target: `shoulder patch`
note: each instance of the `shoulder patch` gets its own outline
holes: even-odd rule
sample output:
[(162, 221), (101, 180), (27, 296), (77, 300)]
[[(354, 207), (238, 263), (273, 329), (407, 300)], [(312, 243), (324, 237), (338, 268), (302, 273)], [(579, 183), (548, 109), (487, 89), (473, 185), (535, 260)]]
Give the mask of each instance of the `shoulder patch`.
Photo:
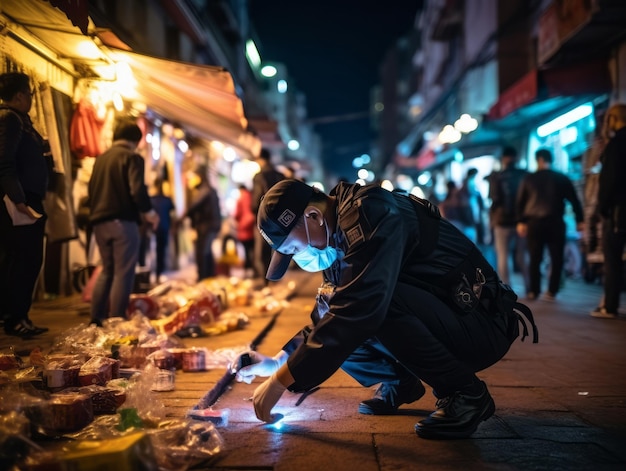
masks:
[(364, 234), (360, 224), (358, 224), (346, 231), (346, 237), (349, 247), (351, 247), (357, 243), (362, 242), (365, 240)]

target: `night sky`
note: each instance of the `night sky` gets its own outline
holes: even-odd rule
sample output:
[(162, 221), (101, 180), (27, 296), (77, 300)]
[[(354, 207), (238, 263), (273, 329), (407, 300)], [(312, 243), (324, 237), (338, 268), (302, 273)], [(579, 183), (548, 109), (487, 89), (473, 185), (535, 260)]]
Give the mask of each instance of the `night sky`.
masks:
[(371, 135), (368, 115), (370, 88), (379, 82), (379, 67), (387, 50), (402, 36), (412, 28), (420, 0), (249, 0), (250, 18), (260, 40), (259, 49), (263, 60), (283, 62), (287, 67), (293, 85), (306, 95), (308, 117), (315, 123), (315, 130), (323, 139), (323, 159), (326, 170), (337, 177), (346, 176), (352, 180), (356, 177), (351, 164), (353, 158), (369, 151)]

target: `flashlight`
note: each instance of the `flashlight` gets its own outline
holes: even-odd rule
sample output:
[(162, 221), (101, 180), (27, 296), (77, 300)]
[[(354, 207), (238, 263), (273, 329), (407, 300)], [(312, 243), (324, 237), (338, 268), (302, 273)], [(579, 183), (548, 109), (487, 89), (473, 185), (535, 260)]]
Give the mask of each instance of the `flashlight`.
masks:
[(271, 422), (268, 422), (267, 425), (270, 426), (276, 430), (280, 430), (283, 426), (284, 425), (283, 418), (284, 420), (284, 415), (279, 413), (273, 413), (275, 414), (271, 414)]
[(239, 358), (236, 365), (235, 365), (231, 367), (231, 373), (234, 374), (243, 368), (252, 364), (252, 360), (249, 353), (243, 353)]

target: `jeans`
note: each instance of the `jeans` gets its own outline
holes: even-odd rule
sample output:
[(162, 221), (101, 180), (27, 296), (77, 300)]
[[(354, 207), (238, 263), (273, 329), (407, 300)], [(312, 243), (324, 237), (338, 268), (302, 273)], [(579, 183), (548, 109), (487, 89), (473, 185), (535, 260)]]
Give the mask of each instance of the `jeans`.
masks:
[(514, 254), (514, 260), (522, 275), (526, 292), (529, 292), (529, 276), (527, 258), (527, 244), (526, 239), (518, 236), (516, 230), (515, 226), (495, 226), (493, 230), (494, 238), (494, 243), (497, 261), (497, 271), (500, 278), (506, 284), (511, 285), (510, 276), (510, 255)]
[(110, 315), (125, 317), (130, 295), (133, 290), (140, 241), (139, 228), (137, 223), (133, 221), (125, 221), (117, 219), (96, 224), (93, 229), (102, 262), (102, 271), (97, 280), (92, 294), (91, 309), (92, 319), (104, 320)]

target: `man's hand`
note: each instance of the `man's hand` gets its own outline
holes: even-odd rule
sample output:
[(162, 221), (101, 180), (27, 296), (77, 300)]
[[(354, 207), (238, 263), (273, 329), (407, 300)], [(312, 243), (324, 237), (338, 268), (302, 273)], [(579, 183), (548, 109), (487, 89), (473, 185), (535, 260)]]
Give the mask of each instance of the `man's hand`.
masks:
[(268, 377), (274, 374), (286, 360), (287, 355), (284, 351), (274, 357), (268, 357), (255, 351), (250, 351), (249, 353), (252, 364), (249, 366), (244, 367), (237, 371), (236, 378), (237, 382), (244, 382), (249, 384), (254, 380), (256, 376)]
[(158, 226), (160, 218), (159, 217), (158, 213), (153, 209), (148, 212), (144, 213), (143, 214), (143, 220), (154, 230), (156, 230)]
[(577, 232), (582, 233), (584, 233), (586, 229), (586, 223), (584, 222), (578, 222), (576, 226)]
[(278, 379), (276, 373), (274, 373), (253, 392), (253, 402), (256, 415), (259, 420), (267, 423), (271, 423), (275, 421), (275, 416), (271, 412), (271, 411), (278, 401), (286, 389), (286, 388)]

